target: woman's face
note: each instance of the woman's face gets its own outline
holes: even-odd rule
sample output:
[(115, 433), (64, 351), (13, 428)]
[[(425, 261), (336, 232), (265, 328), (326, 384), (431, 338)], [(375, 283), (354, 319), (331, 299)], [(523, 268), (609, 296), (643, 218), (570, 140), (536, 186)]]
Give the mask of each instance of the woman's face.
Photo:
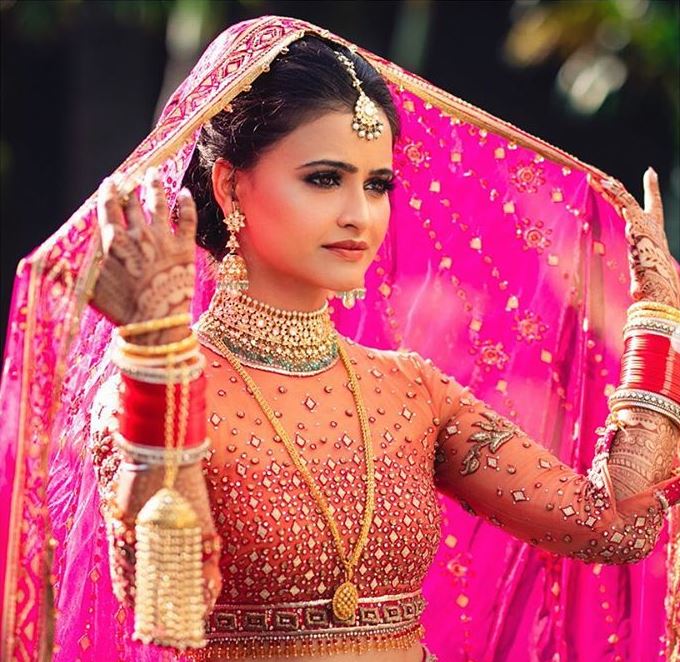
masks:
[[(389, 194), (392, 178), (392, 136), (386, 116), (381, 112), (384, 128), (383, 135), (372, 141), (360, 139), (352, 129), (352, 112), (330, 112), (304, 124), (266, 150), (251, 170), (236, 172), (234, 191), (241, 209), (246, 217), (246, 225), (238, 237), (249, 274), (249, 294), (258, 299), (296, 306), (318, 306), (328, 294), (328, 290), (341, 291), (363, 286), (365, 273), (383, 240), (387, 229), (390, 212)], [(219, 160), (212, 173), (217, 199), (225, 212), (230, 211), (230, 166)]]

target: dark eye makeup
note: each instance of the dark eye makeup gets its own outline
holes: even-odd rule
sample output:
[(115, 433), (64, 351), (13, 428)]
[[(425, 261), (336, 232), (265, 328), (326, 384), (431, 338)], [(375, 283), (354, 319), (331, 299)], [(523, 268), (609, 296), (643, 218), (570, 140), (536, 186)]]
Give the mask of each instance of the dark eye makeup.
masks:
[[(337, 170), (326, 170), (314, 172), (305, 176), (303, 180), (314, 186), (321, 188), (329, 189), (340, 185), (342, 180), (342, 173)], [(366, 188), (382, 195), (394, 190), (395, 185), (393, 177), (374, 177), (366, 182)]]

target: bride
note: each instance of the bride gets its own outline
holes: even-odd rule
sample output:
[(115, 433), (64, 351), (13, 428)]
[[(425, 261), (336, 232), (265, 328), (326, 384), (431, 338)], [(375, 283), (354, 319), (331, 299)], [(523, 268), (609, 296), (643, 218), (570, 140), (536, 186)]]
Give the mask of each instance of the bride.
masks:
[(169, 101), (154, 131), (55, 235), (19, 266), (2, 388), (2, 448), (7, 468), (2, 658), (10, 659), (245, 659), (422, 660), (511, 659), (641, 659), (639, 651), (677, 653), (677, 531), (667, 551), (660, 542), (666, 517), (680, 497), (680, 480), (675, 473), (680, 421), (680, 370), (671, 337), (680, 323), (680, 283), (666, 241), (656, 175), (646, 173), (644, 210), (617, 181), (322, 29), (294, 19), (265, 17), (233, 26), (216, 39)]

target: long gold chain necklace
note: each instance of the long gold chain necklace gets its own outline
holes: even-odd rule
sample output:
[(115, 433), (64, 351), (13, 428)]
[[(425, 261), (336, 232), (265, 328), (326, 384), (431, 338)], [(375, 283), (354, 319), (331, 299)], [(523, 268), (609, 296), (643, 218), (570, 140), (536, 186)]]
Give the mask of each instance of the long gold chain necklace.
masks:
[(344, 582), (336, 588), (332, 601), (333, 614), (340, 621), (354, 621), (359, 599), (358, 589), (353, 581), (354, 570), (366, 545), (375, 507), (375, 476), (372, 440), (366, 410), (361, 396), (358, 382), (346, 350), (338, 342), (338, 350), (349, 377), (349, 388), (353, 395), (359, 419), (363, 441), (367, 476), (366, 502), (363, 514), (358, 540), (351, 554), (347, 553), (337, 524), (334, 519), (327, 501), (287, 433), (275, 415), (273, 410), (252, 378), (245, 370), (237, 357), (228, 347), (221, 338), (209, 337), (210, 343), (216, 343), (222, 354), (228, 361), (250, 390), (284, 445), (295, 466), (300, 473), (328, 523), (337, 551), (344, 568)]

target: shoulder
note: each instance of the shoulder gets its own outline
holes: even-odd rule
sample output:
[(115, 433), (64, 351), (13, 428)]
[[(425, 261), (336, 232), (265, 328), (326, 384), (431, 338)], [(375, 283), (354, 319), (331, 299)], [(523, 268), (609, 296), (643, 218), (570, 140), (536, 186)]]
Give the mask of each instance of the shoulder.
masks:
[(428, 402), (433, 414), (433, 421), (445, 421), (454, 416), (467, 396), (471, 394), (470, 390), (458, 382), (454, 376), (445, 373), (430, 360), (419, 353), (408, 349), (384, 350), (365, 346), (344, 338), (348, 351), (359, 375), (364, 374), (375, 378), (389, 380), (394, 386), (395, 390), (401, 389), (407, 393), (407, 397), (414, 397), (419, 393), (424, 400)]
[(367, 366), (370, 370), (372, 365), (377, 369), (383, 369), (393, 374), (418, 372), (421, 364), (425, 360), (415, 352), (404, 349), (391, 350), (387, 349), (381, 349), (364, 345), (348, 338), (342, 337), (342, 341), (345, 345), (352, 360), (361, 367)]
[(413, 382), (424, 387), (432, 393), (452, 385), (459, 385), (455, 378), (439, 369), (429, 358), (425, 358), (418, 352), (404, 348), (393, 350), (379, 349), (363, 345), (347, 338), (341, 338), (347, 346), (351, 357), (355, 360), (360, 371), (364, 369), (370, 370), (377, 370), (386, 375), (399, 376), (404, 377)]

